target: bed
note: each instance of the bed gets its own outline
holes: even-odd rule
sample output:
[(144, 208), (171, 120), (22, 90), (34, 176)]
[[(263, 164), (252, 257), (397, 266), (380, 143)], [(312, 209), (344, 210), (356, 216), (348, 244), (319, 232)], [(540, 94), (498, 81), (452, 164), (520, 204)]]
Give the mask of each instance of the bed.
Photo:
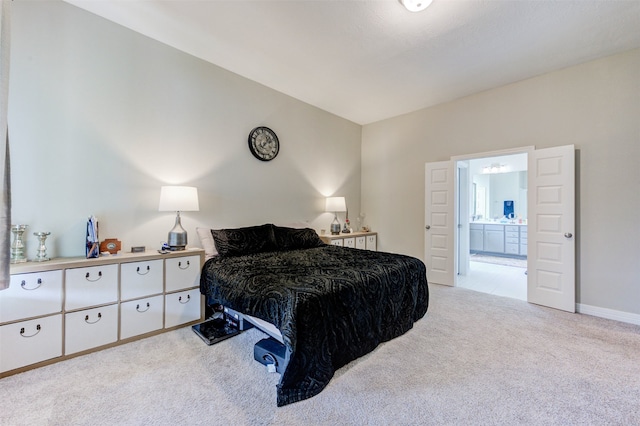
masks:
[(211, 230), (218, 254), (205, 261), (201, 276), (200, 289), (209, 304), (219, 304), (272, 325), (278, 330), (286, 350), (286, 366), (277, 387), (277, 405), (282, 406), (315, 396), (325, 388), (337, 369), (372, 351), (380, 344), (407, 332), (427, 312), (429, 296), (425, 265), (418, 259), (403, 255), (347, 248), (324, 244), (313, 229), (296, 229), (267, 224), (245, 228)]

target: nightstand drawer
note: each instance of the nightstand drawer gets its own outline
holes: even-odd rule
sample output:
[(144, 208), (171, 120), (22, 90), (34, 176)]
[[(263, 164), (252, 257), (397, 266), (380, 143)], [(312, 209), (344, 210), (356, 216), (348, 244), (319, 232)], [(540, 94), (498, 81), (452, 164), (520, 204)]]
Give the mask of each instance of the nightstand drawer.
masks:
[(168, 328), (200, 319), (201, 317), (201, 295), (199, 289), (190, 290), (176, 293), (166, 294), (165, 299), (165, 328)]
[(29, 273), (12, 275), (10, 278), (10, 284), (9, 288), (0, 292), (0, 323), (55, 313), (61, 312), (62, 308), (62, 270), (54, 270), (45, 272)]
[(62, 356), (62, 315), (59, 314), (6, 325), (0, 327), (0, 345), (1, 349), (0, 364), (0, 373), (50, 359)]
[(117, 341), (118, 321), (118, 306), (116, 304), (74, 312), (65, 315), (65, 355), (68, 355), (104, 345)]
[(168, 292), (180, 290), (199, 286), (200, 268), (200, 256), (196, 255), (188, 256), (173, 258), (169, 258), (165, 259), (165, 268), (166, 280), (165, 291)]
[(163, 295), (153, 297), (135, 300), (121, 304), (121, 327), (120, 338), (124, 339), (157, 330), (162, 329), (163, 325)]
[(104, 304), (116, 302), (118, 298), (118, 264), (106, 265), (82, 268), (66, 269), (66, 280), (65, 285), (66, 289), (65, 310), (72, 310)]
[(121, 266), (120, 300), (129, 300), (146, 296), (163, 293), (163, 260), (152, 260), (154, 261), (123, 263)]

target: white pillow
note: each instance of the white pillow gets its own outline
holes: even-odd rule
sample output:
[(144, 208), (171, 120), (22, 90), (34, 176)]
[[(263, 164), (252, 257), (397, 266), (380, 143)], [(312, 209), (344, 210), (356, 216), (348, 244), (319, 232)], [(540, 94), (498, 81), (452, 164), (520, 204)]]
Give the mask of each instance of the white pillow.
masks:
[(212, 234), (210, 228), (198, 227), (197, 226), (196, 230), (200, 240), (202, 246), (205, 252), (205, 261), (218, 254), (215, 245)]

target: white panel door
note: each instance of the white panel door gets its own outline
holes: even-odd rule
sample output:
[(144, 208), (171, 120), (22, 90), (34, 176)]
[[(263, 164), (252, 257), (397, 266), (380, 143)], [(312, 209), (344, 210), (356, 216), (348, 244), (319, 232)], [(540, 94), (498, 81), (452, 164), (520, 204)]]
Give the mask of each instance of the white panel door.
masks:
[(425, 168), (425, 261), (427, 269), (427, 277), (429, 282), (450, 286), (454, 286), (454, 207), (453, 203), (454, 187), (454, 172), (453, 161), (426, 163)]
[(571, 312), (575, 312), (575, 157), (573, 145), (536, 150), (529, 154), (528, 167), (529, 209), (528, 230), (528, 302)]

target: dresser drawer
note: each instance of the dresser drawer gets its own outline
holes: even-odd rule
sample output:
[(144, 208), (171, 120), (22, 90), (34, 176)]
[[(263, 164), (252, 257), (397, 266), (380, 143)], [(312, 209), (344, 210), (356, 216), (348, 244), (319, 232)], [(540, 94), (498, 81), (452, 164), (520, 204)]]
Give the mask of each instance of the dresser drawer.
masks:
[(46, 360), (62, 356), (62, 315), (59, 314), (6, 325), (0, 327), (0, 372), (4, 372)]
[(165, 270), (166, 284), (165, 291), (168, 292), (199, 286), (200, 268), (201, 268), (199, 255), (174, 258), (169, 258), (165, 259)]
[(10, 287), (0, 292), (0, 323), (61, 312), (62, 308), (62, 270), (11, 275), (10, 280)]
[(121, 304), (121, 323), (120, 338), (124, 339), (164, 328), (163, 327), (163, 295), (130, 301)]
[(90, 267), (70, 269), (66, 270), (66, 280), (65, 284), (66, 288), (65, 310), (72, 310), (104, 304), (116, 302), (118, 298), (118, 264), (105, 265)]
[(165, 328), (168, 328), (200, 319), (201, 317), (201, 297), (199, 289), (193, 289), (189, 290), (165, 295)]
[(375, 235), (368, 235), (366, 238), (366, 249), (369, 250), (376, 251), (377, 249), (377, 236)]
[(330, 242), (331, 245), (339, 246), (343, 246), (344, 244), (344, 243), (343, 239), (332, 239)]
[(350, 238), (344, 238), (343, 241), (343, 245), (344, 247), (355, 248), (355, 244), (356, 242), (354, 237)]
[(69, 313), (65, 315), (65, 355), (72, 354), (111, 343), (117, 341), (118, 319), (118, 313), (117, 304), (111, 305)]
[(366, 247), (366, 237), (364, 236), (358, 236), (360, 237), (356, 237), (356, 248), (359, 249), (365, 249)]
[(120, 296), (121, 300), (128, 300), (161, 293), (163, 292), (163, 260), (152, 260), (154, 261), (124, 263), (121, 265), (120, 278)]

